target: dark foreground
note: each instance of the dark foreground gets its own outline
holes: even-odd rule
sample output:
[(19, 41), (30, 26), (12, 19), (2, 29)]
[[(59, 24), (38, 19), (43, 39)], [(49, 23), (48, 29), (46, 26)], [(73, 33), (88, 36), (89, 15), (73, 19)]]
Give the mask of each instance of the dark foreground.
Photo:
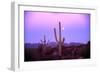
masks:
[(47, 60), (45, 61), (50, 60), (61, 60), (76, 59), (89, 59), (90, 57), (90, 42), (86, 43), (88, 44), (73, 45), (67, 46), (62, 46), (62, 54), (63, 55), (59, 56), (59, 51), (57, 46), (55, 47), (53, 47), (47, 46), (45, 50), (43, 50), (42, 45), (41, 43), (40, 46), (37, 48), (31, 47), (27, 48), (29, 47), (25, 47), (24, 54), (24, 60), (25, 62), (32, 61), (43, 61)]

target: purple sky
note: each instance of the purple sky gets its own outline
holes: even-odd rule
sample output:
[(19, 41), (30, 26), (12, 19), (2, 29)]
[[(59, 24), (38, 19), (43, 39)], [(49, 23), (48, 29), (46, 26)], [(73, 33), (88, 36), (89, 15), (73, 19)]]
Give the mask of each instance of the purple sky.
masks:
[(41, 41), (39, 40), (42, 40), (44, 35), (47, 37), (45, 38), (51, 42), (55, 42), (54, 33), (53, 28), (55, 27), (57, 30), (58, 33), (58, 25), (59, 21), (61, 22), (62, 30), (62, 36), (65, 37), (65, 42), (69, 43), (70, 42), (78, 42), (85, 43), (90, 40), (90, 14), (78, 13), (62, 13), (46, 12), (36, 12), (28, 11), (24, 11), (24, 32), (25, 36), (24, 34), (25, 43), (37, 43)]

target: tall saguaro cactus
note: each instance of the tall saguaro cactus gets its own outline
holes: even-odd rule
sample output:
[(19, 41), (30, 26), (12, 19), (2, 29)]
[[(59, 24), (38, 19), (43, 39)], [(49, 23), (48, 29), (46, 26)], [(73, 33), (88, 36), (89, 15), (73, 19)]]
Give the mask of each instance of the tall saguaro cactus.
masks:
[(59, 51), (59, 56), (62, 56), (62, 44), (63, 44), (65, 40), (64, 36), (62, 39), (61, 28), (61, 23), (59, 21), (59, 31), (58, 36), (60, 37), (57, 37), (56, 28), (54, 28), (54, 33), (55, 39), (58, 45)]

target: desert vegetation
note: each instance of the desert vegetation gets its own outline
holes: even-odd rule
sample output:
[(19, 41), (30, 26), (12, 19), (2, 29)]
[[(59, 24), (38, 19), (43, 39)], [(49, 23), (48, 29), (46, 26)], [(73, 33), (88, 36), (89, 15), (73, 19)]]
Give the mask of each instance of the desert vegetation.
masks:
[(50, 42), (49, 39), (48, 41), (45, 35), (44, 34), (43, 39), (41, 39), (39, 43), (31, 43), (33, 44), (29, 43), (25, 43), (24, 46), (24, 61), (37, 61), (52, 60), (56, 60), (71, 59), (85, 59), (90, 58), (90, 41), (88, 41), (88, 42), (84, 44), (85, 43), (74, 43), (76, 42), (70, 43), (65, 43), (65, 38), (63, 37), (62, 36), (61, 32), (62, 34), (61, 27), (61, 23), (59, 22), (58, 34), (57, 35), (57, 30), (56, 28), (52, 29), (54, 30), (54, 36), (55, 40), (54, 42)]

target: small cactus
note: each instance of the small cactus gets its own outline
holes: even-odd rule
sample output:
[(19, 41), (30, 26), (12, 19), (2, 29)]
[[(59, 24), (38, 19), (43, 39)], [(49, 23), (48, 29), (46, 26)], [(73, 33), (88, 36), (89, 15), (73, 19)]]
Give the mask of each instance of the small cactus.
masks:
[(41, 40), (42, 46), (43, 52), (42, 50), (43, 56), (45, 56), (46, 48), (48, 44), (49, 41), (46, 40), (46, 36), (44, 34), (44, 38), (45, 39)]

